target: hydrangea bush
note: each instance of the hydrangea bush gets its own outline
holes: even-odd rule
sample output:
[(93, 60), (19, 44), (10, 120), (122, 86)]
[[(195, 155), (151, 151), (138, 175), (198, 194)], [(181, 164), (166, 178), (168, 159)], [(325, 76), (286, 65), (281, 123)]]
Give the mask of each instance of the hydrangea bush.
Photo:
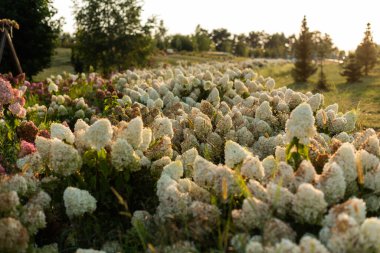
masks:
[[(155, 68), (115, 73), (107, 80), (94, 73), (89, 74), (53, 76), (44, 82), (37, 84), (28, 84), (26, 114), (14, 131), (13, 140), (21, 145), (13, 170), (1, 165), (0, 200), (0, 252), (223, 252), (379, 252), (380, 210), (380, 159), (379, 134), (372, 129), (355, 131), (356, 115), (354, 111), (341, 113), (337, 104), (325, 106), (323, 94), (301, 93), (285, 87), (276, 88), (275, 79), (262, 77), (249, 68), (250, 63), (216, 63)], [(2, 79), (1, 84), (8, 93), (2, 93), (2, 109), (10, 111), (9, 117), (16, 118), (21, 116), (8, 108), (17, 101), (10, 83)]]

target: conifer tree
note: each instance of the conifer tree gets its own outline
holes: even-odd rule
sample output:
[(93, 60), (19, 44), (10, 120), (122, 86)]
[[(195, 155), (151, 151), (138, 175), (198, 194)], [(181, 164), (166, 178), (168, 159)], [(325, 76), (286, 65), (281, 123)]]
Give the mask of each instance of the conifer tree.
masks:
[(295, 66), (292, 70), (292, 76), (295, 82), (306, 82), (309, 77), (316, 72), (317, 68), (315, 63), (313, 61), (313, 52), (314, 47), (312, 38), (313, 34), (309, 30), (307, 23), (306, 17), (305, 15), (302, 22), (301, 31), (299, 37), (296, 41), (294, 45), (294, 50), (296, 61)]
[(377, 58), (377, 50), (376, 45), (373, 41), (370, 22), (369, 24), (368, 22), (367, 26), (363, 40), (356, 50), (356, 55), (359, 62), (363, 67), (365, 76), (367, 76), (369, 71), (375, 66)]
[(341, 75), (346, 77), (347, 83), (351, 83), (358, 82), (360, 79), (362, 75), (361, 69), (362, 67), (360, 63), (359, 63), (355, 54), (354, 53), (350, 53), (348, 57), (345, 61), (343, 65), (343, 70), (341, 73)]

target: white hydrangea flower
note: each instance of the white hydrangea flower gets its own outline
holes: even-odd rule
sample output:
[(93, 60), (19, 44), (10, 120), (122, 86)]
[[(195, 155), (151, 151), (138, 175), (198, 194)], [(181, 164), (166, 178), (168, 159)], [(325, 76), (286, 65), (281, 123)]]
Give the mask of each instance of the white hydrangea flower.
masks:
[(74, 187), (67, 187), (64, 192), (63, 196), (64, 204), (66, 209), (66, 213), (70, 219), (71, 218), (81, 216), (86, 213), (91, 213), (95, 211), (96, 207), (96, 200), (88, 191), (79, 189)]
[(323, 102), (323, 95), (322, 95), (318, 93), (314, 95), (313, 95), (309, 98), (307, 102), (311, 107), (312, 111), (315, 112), (322, 106)]
[(53, 82), (49, 82), (48, 88), (48, 92), (50, 93), (54, 92), (58, 92), (58, 86)]
[(342, 145), (331, 158), (330, 157), (329, 163), (336, 162), (341, 168), (343, 172), (346, 182), (349, 183), (357, 179), (357, 172), (355, 154), (355, 149), (353, 145), (349, 143), (343, 143)]
[(380, 220), (377, 218), (374, 217), (365, 219), (360, 228), (360, 232), (359, 241), (363, 248), (361, 249), (365, 252), (379, 252), (380, 250), (380, 244), (379, 240), (380, 230)]
[(225, 144), (225, 150), (224, 148), (225, 156), (225, 163), (228, 167), (233, 168), (237, 165), (241, 163), (247, 156), (251, 155), (251, 153), (234, 141), (228, 140)]
[(153, 137), (155, 139), (159, 139), (165, 135), (169, 137), (169, 138), (173, 138), (174, 134), (173, 128), (172, 127), (172, 123), (170, 119), (166, 117), (162, 118), (156, 118), (153, 123), (152, 125)]
[(184, 173), (186, 177), (193, 177), (194, 171), (194, 161), (198, 154), (198, 152), (196, 148), (191, 148), (182, 154), (180, 159), (182, 160), (183, 165), (184, 169)]
[(35, 205), (41, 206), (43, 208), (48, 208), (51, 201), (51, 198), (49, 194), (42, 190), (41, 190), (34, 196), (29, 200), (30, 204)]
[(160, 178), (157, 183), (157, 195), (160, 202), (156, 212), (158, 216), (161, 220), (165, 220), (168, 217), (172, 217), (177, 215), (182, 216), (187, 215), (188, 210), (191, 203), (191, 199), (188, 192), (181, 192), (179, 189), (179, 184), (167, 174), (162, 174)]
[(23, 208), (20, 219), (23, 224), (25, 225), (29, 233), (32, 235), (36, 234), (39, 229), (45, 228), (47, 223), (45, 214), (43, 211), (41, 206), (37, 205), (28, 204), (23, 207)]
[(139, 225), (143, 225), (147, 229), (152, 218), (152, 216), (147, 211), (143, 210), (138, 210), (134, 212), (132, 217), (131, 219), (131, 223), (134, 227), (138, 227)]
[(365, 150), (374, 155), (379, 156), (380, 156), (380, 146), (379, 142), (380, 142), (378, 137), (376, 136), (378, 135), (373, 135), (371, 136), (370, 136), (364, 146)]
[(135, 150), (139, 147), (142, 142), (143, 122), (141, 117), (136, 117), (129, 122), (128, 123), (127, 127), (122, 130), (118, 138), (122, 138), (128, 141), (128, 142)]
[(353, 141), (353, 137), (349, 135), (345, 132), (342, 132), (334, 136), (334, 138), (342, 142), (343, 143), (347, 142), (351, 142)]
[(314, 181), (316, 174), (315, 168), (314, 167), (310, 161), (304, 160), (303, 160), (299, 166), (299, 167), (295, 173), (294, 174), (294, 183), (295, 189), (298, 189), (299, 185), (300, 185), (303, 183), (311, 183)]
[(251, 179), (255, 179), (259, 181), (261, 181), (264, 177), (265, 175), (264, 168), (258, 158), (253, 156), (249, 156), (244, 159), (241, 169), (241, 174), (246, 177)]
[(329, 227), (334, 226), (335, 223), (337, 218), (340, 214), (345, 213), (355, 219), (358, 224), (360, 224), (365, 220), (366, 216), (366, 206), (364, 201), (355, 197), (354, 197), (344, 202), (344, 203), (333, 206), (329, 211), (329, 212), (325, 217), (323, 221), (323, 225)]
[(178, 160), (176, 161), (174, 161), (167, 165), (163, 168), (163, 174), (167, 174), (169, 176), (173, 179), (177, 181), (183, 176), (183, 171), (184, 173), (182, 162)]
[(215, 178), (215, 174), (218, 166), (209, 161), (198, 155), (197, 155), (194, 161), (194, 179), (195, 183), (199, 185), (199, 186), (206, 187), (206, 188), (212, 186), (213, 182)]
[(354, 111), (350, 111), (343, 115), (343, 116), (346, 120), (347, 124), (346, 122), (345, 129), (343, 129), (347, 132), (353, 132), (351, 131), (355, 130), (357, 118), (358, 118), (357, 113)]
[[(263, 227), (266, 222), (271, 216), (270, 209), (269, 211), (269, 206), (265, 203), (254, 197), (250, 197), (252, 198), (246, 198), (243, 202), (241, 213), (241, 219), (243, 227), (245, 227), (249, 229), (259, 228), (263, 228)], [(238, 220), (234, 221), (239, 224)]]
[(267, 190), (269, 202), (279, 215), (284, 216), (285, 216), (286, 213), (290, 211), (292, 203), (294, 200), (294, 196), (288, 189), (281, 186), (281, 185), (270, 182), (267, 186)]
[(9, 192), (0, 193), (0, 213), (3, 213), (14, 210), (20, 203), (18, 195), (16, 191), (7, 191)]
[(52, 123), (50, 128), (51, 132), (51, 137), (53, 138), (57, 138), (70, 144), (73, 144), (75, 140), (75, 136), (74, 135), (71, 131), (69, 127), (63, 125), (58, 123)]
[(275, 154), (276, 160), (281, 161), (286, 161), (286, 149), (285, 147), (277, 146), (275, 149)]
[(244, 83), (237, 79), (235, 79), (234, 82), (234, 87), (236, 91), (239, 95), (241, 95), (245, 93), (249, 93), (249, 92), (248, 88), (244, 85)]
[(264, 248), (260, 242), (254, 241), (249, 241), (246, 246), (245, 251), (245, 253), (265, 253)]
[(243, 127), (236, 131), (236, 135), (238, 140), (238, 143), (244, 146), (251, 146), (254, 142), (254, 136), (251, 131), (248, 130), (246, 126)]
[(100, 150), (110, 143), (111, 140), (113, 135), (113, 131), (112, 126), (109, 120), (107, 119), (99, 119), (93, 124), (88, 128), (84, 135), (84, 139), (88, 142), (89, 146), (97, 150)]
[(324, 199), (324, 195), (323, 192), (313, 187), (312, 185), (307, 183), (303, 183), (298, 187), (293, 203), (292, 209), (296, 215), (296, 219), (303, 223), (314, 224), (318, 224), (327, 208), (327, 204)]
[(50, 158), (50, 165), (53, 171), (59, 174), (66, 176), (73, 174), (76, 171), (82, 166), (82, 161), (81, 157), (76, 149), (72, 146), (65, 143), (58, 139), (52, 139), (51, 143)]
[(342, 170), (339, 165), (335, 163), (325, 165), (323, 171), (322, 175), (318, 178), (317, 183), (317, 188), (321, 190), (324, 194), (326, 202), (330, 205), (336, 203), (340, 200), (344, 198), (345, 193), (346, 189), (346, 182), (344, 179), (344, 175)]
[(282, 239), (281, 241), (277, 243), (272, 247), (266, 247), (266, 253), (275, 253), (279, 252), (286, 253), (300, 253), (300, 250), (298, 245), (297, 245), (293, 242), (287, 239)]
[(220, 102), (220, 98), (219, 91), (215, 86), (211, 91), (207, 99), (207, 101), (209, 101), (212, 105), (216, 107), (217, 106), (218, 106)]
[(43, 137), (39, 136), (37, 136), (35, 142), (36, 147), (38, 152), (43, 160), (47, 162), (48, 162), (50, 158), (51, 144), (51, 139), (47, 139)]
[(274, 89), (275, 85), (275, 80), (272, 78), (268, 78), (265, 84), (266, 87), (268, 91), (272, 91)]
[(330, 110), (331, 110), (337, 114), (338, 113), (339, 105), (337, 103), (333, 103), (335, 104), (332, 104), (326, 107), (324, 110), (327, 112)]
[(140, 157), (136, 154), (132, 147), (125, 139), (119, 138), (113, 143), (111, 153), (111, 161), (116, 170), (121, 171), (125, 170), (123, 169), (128, 169), (132, 171), (137, 171), (141, 169), (140, 161)]
[(357, 240), (359, 236), (359, 226), (356, 221), (356, 220), (351, 217), (345, 213), (338, 215), (338, 216), (330, 230), (326, 235), (330, 235), (328, 236), (326, 246), (333, 252), (357, 252), (355, 248)]
[(152, 140), (152, 130), (149, 128), (144, 128), (142, 131), (142, 141), (139, 147), (139, 150), (144, 151), (146, 151), (149, 147), (150, 144)]
[(288, 142), (291, 142), (295, 136), (299, 141), (299, 143), (306, 145), (310, 143), (310, 139), (316, 134), (316, 130), (314, 126), (315, 119), (314, 119), (312, 111), (310, 105), (306, 103), (303, 103), (298, 106), (291, 112), (290, 117), (286, 123), (286, 137)]
[(310, 252), (319, 253), (329, 253), (329, 252), (323, 244), (317, 239), (307, 235), (306, 235), (302, 237), (299, 243), (299, 248), (300, 246), (301, 253), (306, 253)]
[(273, 117), (272, 110), (272, 109), (268, 101), (265, 101), (260, 104), (260, 105), (256, 110), (255, 114), (255, 118), (269, 122), (268, 121)]
[(80, 119), (79, 118), (75, 124), (74, 129), (74, 134), (75, 134), (80, 131), (86, 131), (89, 127), (89, 126), (84, 120)]
[(102, 251), (91, 249), (84, 249), (78, 248), (80, 249), (77, 249), (75, 253), (108, 253), (104, 251)]
[(5, 183), (5, 189), (8, 191), (15, 191), (20, 196), (22, 196), (27, 193), (28, 189), (28, 186), (27, 181), (24, 176), (18, 174), (11, 176), (11, 178)]

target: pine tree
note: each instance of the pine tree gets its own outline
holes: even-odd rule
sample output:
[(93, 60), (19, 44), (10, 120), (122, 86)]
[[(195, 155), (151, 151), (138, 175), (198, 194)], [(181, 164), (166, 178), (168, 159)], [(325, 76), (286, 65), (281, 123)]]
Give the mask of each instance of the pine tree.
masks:
[(320, 32), (315, 32), (313, 36), (313, 40), (314, 42), (316, 55), (319, 62), (319, 66), (320, 70), (319, 78), (317, 84), (317, 89), (319, 90), (323, 90), (327, 91), (328, 89), (328, 84), (326, 76), (324, 72), (324, 60), (331, 54), (334, 49), (333, 47), (333, 43), (331, 37), (327, 34), (322, 35)]
[(373, 41), (370, 22), (369, 24), (368, 22), (367, 26), (363, 40), (359, 46), (357, 47), (356, 52), (357, 58), (359, 62), (364, 68), (364, 72), (365, 76), (367, 76), (369, 71), (375, 66), (377, 58), (377, 50), (376, 45)]
[(294, 50), (296, 61), (295, 66), (292, 70), (292, 76), (295, 82), (306, 82), (309, 77), (316, 72), (317, 68), (313, 60), (313, 49), (314, 47), (312, 38), (313, 34), (309, 30), (307, 24), (306, 15), (302, 22), (301, 31), (299, 37), (296, 41), (294, 45)]
[(347, 83), (351, 83), (358, 82), (360, 79), (362, 75), (361, 69), (362, 67), (354, 53), (350, 53), (348, 57), (345, 61), (343, 65), (343, 72), (341, 72), (341, 75), (346, 77)]

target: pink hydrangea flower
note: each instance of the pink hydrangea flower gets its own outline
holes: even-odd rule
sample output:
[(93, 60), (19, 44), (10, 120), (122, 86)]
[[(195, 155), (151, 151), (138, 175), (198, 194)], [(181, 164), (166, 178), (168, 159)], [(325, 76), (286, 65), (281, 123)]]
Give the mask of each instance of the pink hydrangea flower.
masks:
[(36, 148), (33, 144), (23, 140), (21, 141), (19, 157), (21, 158), (25, 156), (33, 153), (36, 152)]
[(20, 105), (21, 104), (17, 102), (12, 104), (9, 107), (9, 111), (14, 115), (17, 117), (22, 118), (26, 116), (26, 110)]
[(14, 95), (13, 89), (9, 81), (6, 80), (1, 77), (0, 78), (0, 105), (6, 105), (12, 102)]
[(6, 173), (6, 171), (4, 167), (0, 164), (0, 175), (5, 175)]

